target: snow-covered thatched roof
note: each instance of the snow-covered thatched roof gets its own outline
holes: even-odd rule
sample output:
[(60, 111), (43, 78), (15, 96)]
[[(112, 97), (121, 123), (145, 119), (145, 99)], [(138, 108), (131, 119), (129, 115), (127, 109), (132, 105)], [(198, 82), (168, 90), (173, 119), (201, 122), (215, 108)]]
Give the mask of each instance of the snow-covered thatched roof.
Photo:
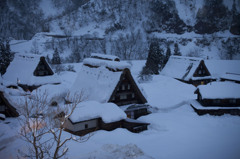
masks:
[(240, 60), (205, 60), (205, 63), (209, 71), (213, 77), (218, 78), (219, 78), (225, 74), (228, 73), (240, 74)]
[[(6, 72), (3, 76), (3, 79), (12, 82), (27, 85), (39, 85), (55, 83), (60, 83), (60, 78), (59, 80), (58, 76), (53, 73), (53, 75), (43, 76), (34, 76), (34, 72), (36, 69), (39, 63), (41, 58), (45, 61), (44, 57), (38, 56), (40, 55), (26, 54), (15, 54), (15, 57), (8, 67)], [(51, 69), (49, 65), (46, 63), (50, 69)]]
[(84, 96), (87, 100), (93, 100), (98, 101), (102, 103), (104, 103), (108, 102), (113, 92), (119, 81), (124, 69), (129, 68), (131, 68), (129, 64), (125, 62), (120, 62), (104, 60), (92, 58), (88, 58), (84, 59), (83, 64), (75, 81), (71, 90), (71, 92), (75, 93), (78, 92), (83, 92)]
[(101, 118), (105, 123), (109, 123), (121, 120), (127, 118), (125, 113), (116, 105), (112, 103), (104, 103), (104, 104), (94, 101), (88, 101), (86, 102), (82, 102), (79, 104), (78, 104), (73, 113), (69, 118), (73, 123), (99, 118)]
[(69, 90), (65, 85), (61, 84), (57, 85), (47, 84), (48, 85), (44, 85), (36, 89), (31, 92), (31, 98), (33, 98), (46, 97), (46, 101), (48, 105), (51, 105), (52, 102), (57, 102), (59, 104), (64, 104), (64, 100), (67, 95), (69, 91)]
[(213, 82), (206, 85), (201, 85), (197, 87), (197, 90), (201, 95), (203, 99), (235, 99), (240, 98), (240, 84), (238, 84), (231, 82)]
[(171, 56), (168, 61), (167, 63), (161, 72), (161, 75), (167, 76), (182, 80), (187, 81), (189, 81), (193, 76), (200, 63), (203, 59), (201, 58), (190, 57), (178, 56)]
[(220, 78), (223, 79), (232, 81), (236, 81), (240, 82), (240, 74), (234, 73), (228, 73), (227, 71), (227, 73), (221, 76)]
[(130, 64), (129, 64), (126, 62), (118, 62), (114, 61), (104, 60), (93, 58), (86, 58), (85, 60), (84, 58), (83, 64), (87, 66), (96, 67), (101, 67), (99, 66), (105, 67), (111, 70), (116, 71), (120, 71), (126, 68), (130, 68), (131, 67)]
[(119, 57), (118, 56), (110, 55), (103, 54), (97, 53), (91, 53), (91, 58), (95, 58), (100, 59), (114, 61), (120, 61)]
[(98, 101), (102, 103), (104, 103), (108, 102), (116, 86), (120, 79), (122, 72), (117, 72), (109, 71), (106, 67), (102, 66), (98, 68), (92, 68), (83, 65), (79, 72), (79, 73), (71, 90), (71, 92), (75, 93), (76, 92), (82, 92), (84, 96), (87, 100), (93, 100)]

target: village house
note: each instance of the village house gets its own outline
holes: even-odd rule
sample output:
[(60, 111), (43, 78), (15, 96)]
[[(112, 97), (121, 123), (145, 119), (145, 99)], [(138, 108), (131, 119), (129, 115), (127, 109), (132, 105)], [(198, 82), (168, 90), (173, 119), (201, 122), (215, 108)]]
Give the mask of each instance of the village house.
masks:
[(211, 74), (213, 78), (219, 81), (219, 80), (224, 81), (230, 81), (238, 83), (240, 83), (240, 60), (205, 60), (205, 63)]
[[(4, 94), (1, 90), (0, 92), (0, 114), (3, 114), (5, 118), (6, 117), (18, 117), (19, 115), (19, 114), (16, 108), (13, 106), (12, 105), (4, 95)], [(3, 117), (2, 119), (4, 119)]]
[(104, 130), (109, 131), (113, 130), (117, 128), (125, 128), (130, 131), (136, 133), (140, 132), (144, 130), (147, 130), (148, 123), (142, 122), (137, 120), (129, 119), (127, 118), (125, 113), (116, 105), (112, 103), (102, 103), (104, 104), (94, 101), (85, 101), (87, 102), (82, 102), (78, 104), (73, 113), (64, 124), (65, 130), (66, 131), (76, 135), (82, 136), (95, 131), (100, 130)]
[(206, 84), (212, 81), (213, 79), (210, 73), (208, 68), (207, 68), (203, 59), (201, 58), (190, 57), (178, 56), (171, 56), (165, 66), (161, 72), (161, 75), (168, 76), (176, 79), (183, 82), (187, 83), (192, 84), (195, 86)]
[[(102, 58), (93, 58), (96, 54), (90, 58), (84, 59), (82, 67), (80, 68), (78, 76), (70, 92), (84, 92), (84, 95), (87, 100), (93, 100), (102, 103), (112, 102), (121, 107), (128, 105), (129, 107), (133, 104), (139, 104), (131, 109), (131, 113), (136, 113), (131, 117), (137, 116), (146, 115), (150, 112), (145, 111), (147, 107), (140, 107), (140, 104), (144, 104), (148, 102), (147, 101), (143, 94), (143, 90), (139, 88), (137, 84), (131, 74), (130, 69), (130, 65), (126, 62), (122, 62), (114, 60), (106, 60)], [(108, 58), (111, 59), (112, 55)], [(105, 59), (107, 55), (104, 55)], [(128, 109), (125, 106), (124, 109)], [(139, 111), (141, 109), (144, 111)], [(138, 115), (135, 114), (138, 113)]]
[(226, 73), (220, 77), (220, 80), (223, 81), (229, 81), (234, 82), (240, 84), (240, 74), (236, 73), (230, 73), (228, 72)]
[(13, 60), (8, 67), (5, 74), (3, 75), (3, 79), (10, 82), (15, 84), (21, 87), (26, 91), (31, 91), (41, 86), (41, 85), (50, 84), (57, 84), (61, 83), (60, 80), (54, 73), (44, 57), (43, 56), (28, 54), (15, 54), (15, 56)]
[(217, 115), (229, 114), (236, 115), (240, 115), (240, 85), (232, 82), (213, 82), (206, 85), (202, 85), (197, 87), (195, 94), (197, 94), (197, 100), (192, 102), (191, 105), (195, 111), (196, 112), (200, 115), (206, 114)]

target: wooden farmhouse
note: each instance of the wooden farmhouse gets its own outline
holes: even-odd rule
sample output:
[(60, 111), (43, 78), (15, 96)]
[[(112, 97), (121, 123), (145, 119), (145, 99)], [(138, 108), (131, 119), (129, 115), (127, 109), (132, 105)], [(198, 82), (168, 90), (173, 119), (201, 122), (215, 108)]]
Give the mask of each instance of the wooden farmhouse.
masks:
[(219, 81), (219, 80), (224, 81), (230, 81), (238, 83), (240, 83), (240, 60), (205, 60), (205, 63), (211, 74), (213, 78)]
[(102, 104), (98, 102), (92, 101), (86, 101), (88, 102), (83, 102), (77, 105), (77, 106), (73, 113), (64, 124), (65, 130), (73, 134), (77, 135), (82, 136), (94, 131), (101, 130), (111, 131), (117, 128), (125, 128), (130, 131), (136, 133), (140, 132), (144, 130), (147, 130), (148, 123), (143, 122), (127, 118), (126, 115), (119, 107), (112, 103), (106, 103)]
[(240, 85), (235, 83), (229, 82), (213, 82), (206, 85), (200, 86), (198, 86), (195, 92), (196, 95), (197, 93), (197, 100), (191, 103), (191, 105), (196, 112), (200, 115), (206, 114), (217, 115), (229, 114), (236, 115), (240, 115)]
[(229, 81), (234, 82), (240, 84), (240, 74), (236, 73), (231, 73), (227, 72), (227, 73), (221, 76), (220, 79), (222, 81)]
[[(121, 107), (126, 105), (130, 106), (133, 104), (143, 104), (147, 103), (147, 101), (143, 94), (143, 92), (138, 86), (131, 74), (130, 70), (130, 66), (128, 63), (124, 62), (105, 60), (97, 58), (88, 58), (83, 60), (83, 65), (80, 70), (75, 82), (71, 90), (73, 92), (83, 92), (87, 100), (91, 100), (96, 101), (103, 103), (111, 102)], [(139, 114), (135, 116), (139, 116), (149, 114), (144, 110), (147, 108), (143, 107), (141, 108), (136, 106), (135, 109), (131, 109), (132, 113)], [(144, 109), (143, 111), (139, 111), (140, 109)], [(124, 109), (128, 109), (125, 106)]]
[(42, 85), (49, 84), (58, 84), (60, 83), (60, 79), (56, 76), (47, 62), (46, 63), (45, 57), (37, 55), (19, 54), (15, 54), (15, 56), (13, 60), (8, 67), (6, 72), (3, 76), (3, 79), (10, 82), (15, 83), (26, 91), (31, 91), (37, 88)]
[(196, 86), (209, 83), (211, 80), (212, 82), (212, 77), (208, 69), (205, 64), (204, 60), (200, 58), (191, 57), (177, 56), (171, 56), (168, 61), (167, 63), (161, 72), (161, 75), (168, 76), (176, 79), (183, 82), (195, 85)]
[(19, 113), (18, 113), (16, 108), (10, 104), (10, 103), (7, 98), (5, 98), (4, 94), (1, 90), (0, 92), (0, 114), (4, 114), (6, 118), (7, 117), (18, 117), (19, 115)]

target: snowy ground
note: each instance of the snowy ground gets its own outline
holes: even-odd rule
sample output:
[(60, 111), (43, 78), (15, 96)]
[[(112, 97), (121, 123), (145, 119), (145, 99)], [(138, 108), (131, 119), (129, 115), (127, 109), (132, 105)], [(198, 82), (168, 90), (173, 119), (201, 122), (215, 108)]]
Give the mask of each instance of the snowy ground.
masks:
[[(151, 82), (139, 84), (144, 88), (149, 104), (158, 108), (158, 112), (139, 118), (139, 120), (145, 121), (151, 123), (149, 130), (136, 134), (130, 132), (125, 129), (117, 129), (111, 132), (105, 131), (100, 131), (94, 132), (92, 137), (86, 142), (82, 143), (78, 143), (74, 142), (68, 143), (69, 150), (68, 155), (69, 158), (75, 158), (86, 159), (90, 158), (105, 159), (119, 158), (134, 159), (148, 159), (152, 158), (159, 159), (225, 159), (240, 159), (240, 117), (228, 115), (220, 116), (209, 116), (211, 115), (198, 116), (189, 105), (188, 101), (197, 98), (193, 93), (196, 88), (191, 85), (185, 84), (173, 79), (158, 75), (160, 76), (154, 76)], [(16, 158), (16, 153), (18, 148), (24, 148), (24, 143), (17, 138), (16, 131), (17, 123), (16, 119), (8, 119), (4, 122), (11, 122), (8, 124), (0, 123), (0, 158)], [(60, 74), (64, 82), (70, 85), (77, 75), (73, 73), (64, 72)], [(143, 65), (144, 61), (134, 61), (132, 71), (135, 78)], [(68, 135), (66, 132), (64, 135)]]

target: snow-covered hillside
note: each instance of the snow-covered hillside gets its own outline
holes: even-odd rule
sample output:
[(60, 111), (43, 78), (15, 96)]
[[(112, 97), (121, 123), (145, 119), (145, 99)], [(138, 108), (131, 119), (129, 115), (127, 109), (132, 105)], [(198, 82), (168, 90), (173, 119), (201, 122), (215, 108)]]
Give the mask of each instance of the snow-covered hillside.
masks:
[[(91, 53), (95, 52), (118, 55), (122, 59), (146, 59), (149, 45), (152, 39), (158, 39), (164, 54), (168, 44), (173, 54), (175, 42), (179, 45), (180, 50), (183, 55), (198, 56), (220, 59), (229, 59), (229, 51), (232, 54), (234, 59), (239, 59), (240, 48), (238, 46), (240, 40), (239, 36), (240, 2), (239, 0), (211, 0), (210, 2), (202, 0), (168, 0), (158, 1), (152, 0), (148, 1), (142, 0), (138, 1), (134, 0), (129, 1), (123, 0), (114, 1), (108, 0), (83, 0), (79, 1), (73, 0), (68, 0), (66, 4), (64, 0), (43, 0), (39, 1), (31, 0), (26, 0), (30, 2), (23, 5), (21, 1), (9, 1), (0, 3), (3, 8), (2, 19), (0, 35), (4, 38), (11, 37), (18, 40), (27, 39), (32, 41), (21, 42), (17, 41), (12, 42), (12, 50), (19, 52), (32, 52), (52, 56), (53, 50), (58, 47), (62, 60), (68, 62), (78, 62)], [(78, 60), (73, 56), (79, 56)]]

